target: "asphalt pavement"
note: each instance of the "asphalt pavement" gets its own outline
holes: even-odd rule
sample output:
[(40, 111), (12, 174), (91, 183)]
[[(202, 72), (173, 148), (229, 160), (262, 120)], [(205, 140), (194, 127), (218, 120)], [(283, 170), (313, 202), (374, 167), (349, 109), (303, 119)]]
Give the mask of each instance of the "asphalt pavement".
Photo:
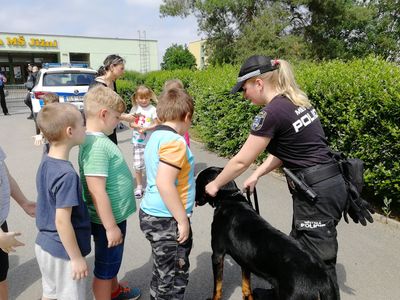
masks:
[[(375, 216), (375, 222), (365, 227), (353, 223), (347, 224), (343, 221), (338, 225), (339, 247), (337, 270), (342, 300), (360, 300), (400, 300), (400, 224), (391, 220), (387, 225), (383, 216)], [(23, 108), (16, 111), (11, 111), (11, 116), (0, 115), (0, 144), (7, 155), (6, 163), (10, 171), (28, 198), (35, 201), (37, 196), (35, 185), (35, 177), (42, 153), (42, 147), (34, 147), (32, 136), (35, 132), (33, 120), (26, 120), (28, 112)], [(22, 232), (21, 239), (26, 245), (10, 256), (10, 268), (8, 277), (10, 288), (10, 299), (26, 300), (39, 299), (41, 295), (41, 286), (40, 273), (34, 254), (34, 243), (36, 235), (35, 221), (28, 216), (13, 202), (8, 220), (9, 230)], [(202, 207), (196, 207), (192, 219), (192, 226), (194, 234), (194, 245), (190, 258), (191, 262), (189, 284), (186, 291), (186, 299), (191, 300), (205, 299), (211, 296), (213, 288), (213, 280), (211, 264), (210, 228), (214, 209), (207, 205)], [(149, 299), (148, 292), (152, 266), (150, 245), (139, 228), (137, 212), (128, 219), (128, 224), (123, 264), (119, 273), (119, 279), (142, 289), (142, 299)], [(292, 210), (290, 196), (284, 179), (279, 174), (271, 174), (261, 179), (257, 186), (261, 215), (274, 226), (286, 233), (290, 232)], [(231, 257), (227, 257), (225, 261), (223, 292), (223, 299), (241, 300), (241, 270)], [(207, 151), (202, 144), (192, 141), (191, 148), (195, 156), (197, 171), (209, 166), (224, 166), (227, 160)], [(119, 145), (130, 167), (132, 164), (132, 146), (130, 142), (131, 131), (126, 128), (118, 131)], [(253, 276), (253, 288), (260, 287), (268, 288), (269, 284), (263, 280)], [(77, 148), (72, 151), (70, 158), (77, 171)], [(250, 173), (251, 169), (236, 180), (239, 186)], [(91, 271), (93, 268), (93, 253), (87, 257)], [(91, 299), (90, 284), (88, 284), (87, 299)]]

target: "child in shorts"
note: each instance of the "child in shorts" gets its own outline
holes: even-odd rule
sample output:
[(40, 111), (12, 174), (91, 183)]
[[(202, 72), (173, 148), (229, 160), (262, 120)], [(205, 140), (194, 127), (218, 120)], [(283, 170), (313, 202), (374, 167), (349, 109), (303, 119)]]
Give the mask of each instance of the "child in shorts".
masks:
[(29, 216), (34, 217), (35, 215), (36, 203), (28, 200), (22, 192), (16, 181), (10, 173), (5, 162), (6, 154), (0, 146), (0, 229), (0, 295), (0, 299), (8, 299), (8, 287), (7, 276), (9, 265), (8, 252), (15, 252), (15, 247), (21, 246), (25, 245), (15, 238), (21, 234), (17, 232), (8, 232), (8, 228), (6, 220), (9, 213), (10, 205), (10, 195)]
[[(49, 149), (48, 141), (44, 138), (42, 132), (40, 132), (40, 133), (34, 136), (33, 135), (34, 141), (34, 145), (37, 146), (44, 144), (44, 152), (47, 153), (48, 153)], [(50, 92), (51, 93), (46, 93), (43, 97), (44, 105), (50, 104), (53, 103), (59, 103), (59, 98), (58, 94)]]
[(131, 99), (132, 103), (132, 107), (130, 114), (135, 115), (135, 121), (130, 123), (130, 127), (133, 128), (133, 135), (132, 139), (133, 149), (133, 166), (135, 170), (136, 187), (135, 192), (135, 197), (142, 198), (144, 189), (143, 186), (143, 172), (145, 168), (144, 161), (144, 149), (152, 131), (158, 123), (157, 120), (156, 107), (151, 104), (151, 101), (157, 102), (156, 96), (152, 90), (144, 85), (140, 85), (136, 90)]
[(138, 288), (129, 288), (118, 283), (117, 275), (121, 265), (124, 247), (124, 239), (126, 234), (127, 218), (136, 211), (136, 205), (133, 193), (133, 180), (131, 172), (118, 146), (108, 137), (119, 123), (121, 114), (126, 110), (126, 104), (118, 94), (109, 88), (99, 85), (90, 89), (85, 96), (84, 103), (87, 130), (85, 143), (80, 146), (78, 161), (83, 189), (83, 196), (89, 210), (95, 247), (94, 277), (92, 286), (94, 295), (96, 300), (107, 300), (138, 299), (141, 294)]
[(81, 113), (74, 105), (66, 103), (53, 103), (44, 106), (36, 117), (39, 128), (50, 145), (48, 154), (43, 155), (37, 174), (36, 183), (38, 194), (36, 224), (39, 232), (36, 239), (35, 252), (42, 276), (42, 300), (53, 299), (86, 299), (86, 278), (88, 274), (88, 268), (85, 256), (91, 252), (90, 237), (90, 221), (87, 208), (82, 198), (80, 179), (69, 159), (70, 150), (75, 146), (83, 143), (85, 139), (85, 129)]

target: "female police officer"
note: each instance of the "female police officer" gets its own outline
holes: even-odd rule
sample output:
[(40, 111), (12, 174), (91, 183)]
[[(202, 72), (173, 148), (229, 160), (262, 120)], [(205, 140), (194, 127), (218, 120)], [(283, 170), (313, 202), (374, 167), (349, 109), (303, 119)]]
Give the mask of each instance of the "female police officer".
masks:
[(267, 56), (255, 55), (247, 59), (241, 67), (237, 81), (231, 92), (243, 91), (243, 95), (255, 105), (264, 106), (253, 122), (250, 134), (245, 143), (240, 150), (227, 164), (217, 178), (206, 186), (206, 192), (212, 196), (216, 195), (220, 187), (241, 174), (254, 162), (258, 155), (266, 149), (269, 153), (267, 158), (244, 183), (245, 187), (253, 190), (259, 178), (282, 165), (290, 170), (317, 194), (317, 198), (312, 200), (295, 187), (289, 178), (288, 181), (293, 200), (293, 221), (291, 235), (306, 247), (321, 257), (325, 263), (336, 287), (338, 298), (339, 294), (335, 268), (338, 248), (336, 226), (341, 218), (342, 212), (346, 204), (347, 194), (345, 183), (337, 163), (333, 160), (319, 119), (315, 109), (311, 105), (305, 93), (299, 89), (296, 83), (289, 63), (283, 60), (272, 60)]

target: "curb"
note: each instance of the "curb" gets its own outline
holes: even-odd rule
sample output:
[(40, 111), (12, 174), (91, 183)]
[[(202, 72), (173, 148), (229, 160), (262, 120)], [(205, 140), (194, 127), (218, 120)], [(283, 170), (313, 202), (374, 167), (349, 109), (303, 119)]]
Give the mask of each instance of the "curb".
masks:
[(386, 216), (375, 213), (376, 214), (372, 215), (374, 220), (393, 229), (400, 229), (400, 222), (396, 220), (390, 218), (386, 218)]

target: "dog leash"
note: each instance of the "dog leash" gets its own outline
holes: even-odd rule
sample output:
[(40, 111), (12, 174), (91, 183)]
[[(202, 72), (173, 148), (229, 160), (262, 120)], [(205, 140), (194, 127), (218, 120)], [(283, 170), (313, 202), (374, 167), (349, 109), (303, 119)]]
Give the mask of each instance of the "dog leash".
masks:
[(253, 191), (254, 203), (255, 208), (253, 206), (251, 198), (250, 188), (248, 186), (246, 189), (246, 197), (249, 204), (254, 208), (258, 215), (259, 214), (260, 214), (259, 210), (258, 199), (256, 188), (255, 186)]

